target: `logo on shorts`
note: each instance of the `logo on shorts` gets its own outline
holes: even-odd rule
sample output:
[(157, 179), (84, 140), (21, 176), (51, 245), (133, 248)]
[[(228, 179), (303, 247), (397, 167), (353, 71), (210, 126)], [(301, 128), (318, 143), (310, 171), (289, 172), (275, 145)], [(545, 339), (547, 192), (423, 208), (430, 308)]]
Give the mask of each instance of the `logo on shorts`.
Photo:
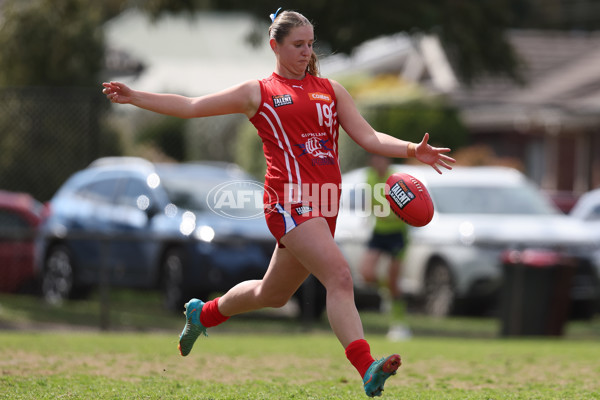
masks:
[(291, 95), (287, 94), (283, 94), (285, 95), (278, 95), (272, 96), (273, 102), (273, 104), (275, 108), (288, 105), (292, 105), (293, 103)]
[(310, 206), (299, 206), (301, 207), (297, 207), (294, 209), (295, 211), (298, 215), (302, 215), (308, 213), (312, 211), (312, 207)]

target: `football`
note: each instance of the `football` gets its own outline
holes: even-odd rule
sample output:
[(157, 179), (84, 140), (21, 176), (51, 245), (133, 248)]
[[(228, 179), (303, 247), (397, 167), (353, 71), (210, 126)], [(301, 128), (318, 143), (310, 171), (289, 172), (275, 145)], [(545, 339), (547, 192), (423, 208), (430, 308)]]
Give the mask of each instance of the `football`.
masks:
[(420, 227), (427, 225), (433, 217), (434, 213), (434, 206), (428, 191), (423, 183), (411, 175), (404, 173), (394, 173), (386, 180), (386, 196), (391, 208), (397, 216), (411, 226)]

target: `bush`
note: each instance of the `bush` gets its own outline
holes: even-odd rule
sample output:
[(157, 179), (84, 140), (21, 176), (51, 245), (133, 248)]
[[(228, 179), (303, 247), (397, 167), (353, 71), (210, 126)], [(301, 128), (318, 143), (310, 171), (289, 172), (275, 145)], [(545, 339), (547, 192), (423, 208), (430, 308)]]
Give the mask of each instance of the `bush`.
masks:
[[(440, 103), (429, 104), (424, 102), (414, 102), (407, 104), (389, 104), (367, 105), (361, 107), (364, 116), (377, 131), (381, 131), (403, 140), (419, 143), (426, 132), (430, 133), (430, 144), (439, 147), (449, 147), (454, 150), (463, 147), (467, 142), (468, 132), (460, 120), (457, 110)], [(368, 164), (368, 153), (354, 142), (347, 134), (340, 134), (340, 151), (341, 167), (344, 172)]]
[(178, 161), (185, 161), (185, 132), (186, 120), (174, 117), (161, 117), (158, 122), (147, 126), (138, 132), (137, 137), (137, 142), (141, 144), (150, 145), (159, 149), (168, 157)]

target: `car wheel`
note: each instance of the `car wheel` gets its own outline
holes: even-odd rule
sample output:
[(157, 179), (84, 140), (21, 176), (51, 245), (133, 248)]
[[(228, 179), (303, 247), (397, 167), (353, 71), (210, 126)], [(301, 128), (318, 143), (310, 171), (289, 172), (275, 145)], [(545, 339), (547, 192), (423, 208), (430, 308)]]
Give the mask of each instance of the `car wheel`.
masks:
[(48, 303), (55, 304), (59, 304), (71, 297), (73, 291), (74, 279), (74, 272), (73, 259), (69, 250), (66, 246), (62, 245), (52, 247), (46, 258), (42, 278), (41, 288), (43, 297)]
[(162, 276), (161, 280), (163, 292), (163, 303), (166, 309), (173, 311), (179, 311), (183, 308), (183, 304), (185, 300), (186, 293), (185, 289), (184, 264), (183, 256), (180, 249), (171, 249), (166, 252), (161, 266)]
[(456, 296), (451, 273), (449, 267), (442, 261), (435, 261), (430, 267), (426, 275), (424, 299), (424, 310), (426, 314), (436, 316), (446, 316), (450, 314), (453, 308)]

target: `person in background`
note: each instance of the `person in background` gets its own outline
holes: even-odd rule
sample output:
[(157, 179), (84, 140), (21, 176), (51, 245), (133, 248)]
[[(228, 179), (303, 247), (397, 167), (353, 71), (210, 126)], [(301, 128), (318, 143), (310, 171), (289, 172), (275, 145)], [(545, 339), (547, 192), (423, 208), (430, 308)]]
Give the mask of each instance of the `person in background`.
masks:
[(402, 266), (402, 258), (407, 241), (408, 225), (392, 212), (388, 204), (377, 200), (385, 198), (383, 193), (376, 195), (375, 191), (382, 186), (393, 172), (390, 168), (391, 159), (382, 155), (371, 154), (370, 163), (366, 170), (366, 182), (371, 189), (371, 203), (373, 211), (377, 206), (386, 211), (378, 215), (373, 213), (374, 222), (373, 229), (360, 265), (360, 272), (364, 282), (379, 286), (377, 267), (382, 257), (386, 258), (387, 264), (387, 293), (383, 292), (383, 297), (391, 310), (391, 323), (388, 338), (395, 340), (404, 339), (410, 336), (410, 331), (405, 324), (405, 307), (399, 282)]
[[(445, 154), (451, 149), (431, 147), (427, 132), (419, 144), (404, 141), (374, 130), (358, 111), (351, 96), (342, 85), (333, 80), (319, 77), (317, 58), (313, 50), (314, 30), (310, 21), (299, 12), (279, 11), (271, 15), (272, 24), (269, 29), (270, 46), (275, 55), (276, 62), (273, 75), (261, 80), (250, 80), (219, 92), (198, 97), (153, 93), (134, 90), (120, 82), (104, 82), (102, 91), (112, 103), (129, 104), (158, 113), (184, 118), (194, 118), (237, 113), (244, 114), (257, 129), (267, 162), (265, 187), (278, 196), (264, 196), (265, 216), (269, 228), (278, 242), (263, 279), (241, 282), (222, 296), (206, 302), (194, 298), (185, 304), (186, 323), (179, 339), (179, 351), (183, 357), (189, 354), (197, 338), (209, 328), (225, 322), (232, 316), (267, 307), (283, 307), (309, 275), (313, 274), (326, 288), (326, 311), (332, 330), (345, 350), (346, 356), (362, 377), (364, 392), (371, 397), (381, 395), (386, 380), (396, 372), (401, 363), (400, 355), (395, 354), (376, 360), (372, 356), (354, 300), (353, 283), (349, 266), (333, 237), (336, 223), (341, 185), (338, 149), (339, 125), (355, 141), (369, 152), (400, 158), (413, 157), (441, 172), (440, 168), (452, 169), (447, 163), (455, 161)], [(326, 196), (318, 196), (327, 187)]]

